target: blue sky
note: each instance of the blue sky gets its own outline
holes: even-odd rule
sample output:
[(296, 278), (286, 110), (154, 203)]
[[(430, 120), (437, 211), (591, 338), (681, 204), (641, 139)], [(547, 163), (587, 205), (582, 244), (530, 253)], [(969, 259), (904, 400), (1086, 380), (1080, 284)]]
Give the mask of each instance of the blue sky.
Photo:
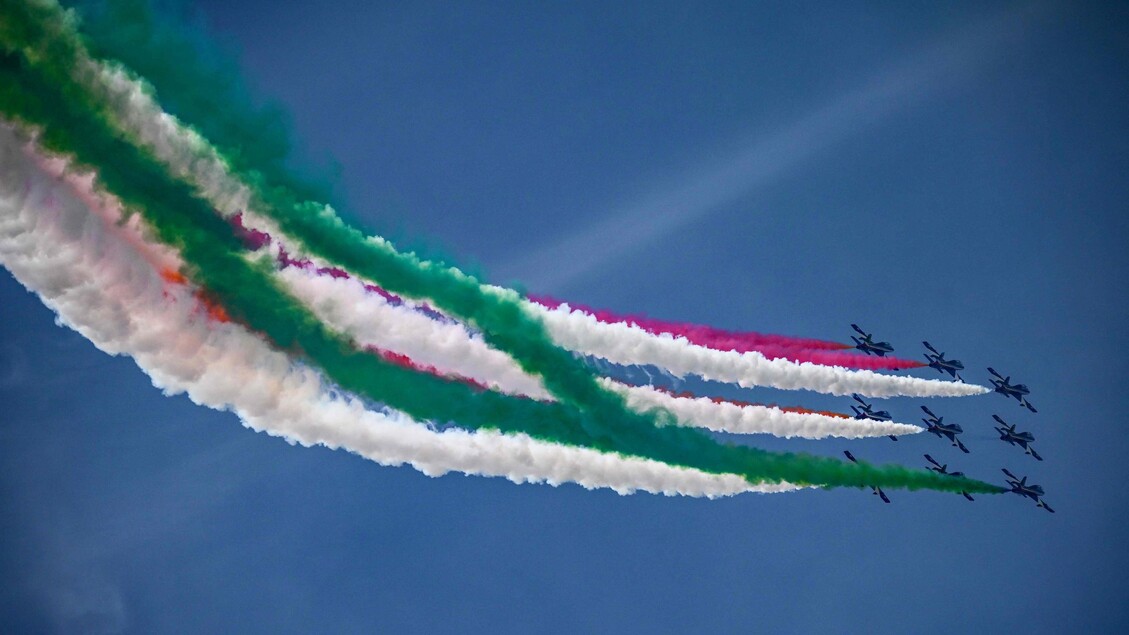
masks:
[[(382, 468), (346, 453), (296, 447), (243, 429), (235, 417), (162, 396), (130, 360), (107, 357), (75, 333), (56, 327), (48, 310), (4, 272), (0, 277), (0, 625), (8, 632), (858, 632), (1117, 632), (1129, 626), (1124, 519), (1125, 410), (1129, 170), (1129, 10), (1100, 3), (828, 3), (414, 4), (343, 1), (326, 8), (283, 3), (199, 3), (199, 18), (240, 55), (251, 83), (290, 111), (305, 165), (336, 162), (347, 213), (370, 229), (536, 291), (606, 308), (728, 327), (845, 340), (857, 321), (911, 357), (925, 338), (966, 362), (969, 379), (985, 383), (988, 364), (1031, 385), (1036, 416), (995, 395), (929, 404), (965, 427), (969, 456), (932, 437), (841, 442), (736, 439), (764, 447), (919, 464), (925, 451), (975, 476), (997, 480), (1002, 465), (1045, 486), (1054, 516), (1016, 498), (891, 492), (891, 506), (855, 489), (703, 501), (533, 486), (455, 475), (432, 479), (409, 469)], [(993, 412), (1036, 433), (1041, 464), (993, 438)], [(724, 395), (846, 409), (844, 399), (709, 387)], [(915, 419), (918, 401), (882, 402), (900, 419)]]

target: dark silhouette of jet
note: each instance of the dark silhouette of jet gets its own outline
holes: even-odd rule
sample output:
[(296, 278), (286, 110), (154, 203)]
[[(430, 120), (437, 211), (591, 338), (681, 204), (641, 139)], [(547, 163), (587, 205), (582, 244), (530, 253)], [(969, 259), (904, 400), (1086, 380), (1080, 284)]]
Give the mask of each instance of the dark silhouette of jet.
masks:
[(946, 359), (943, 352), (938, 353), (936, 349), (925, 340), (923, 343), (925, 347), (929, 352), (925, 356), (928, 361), (928, 366), (937, 370), (943, 374), (947, 372), (951, 376), (963, 382), (963, 378), (959, 375), (959, 371), (964, 370), (964, 366), (961, 361), (954, 359)]
[[(882, 422), (887, 422), (892, 421), (892, 417), (889, 412), (884, 410), (878, 411), (874, 410), (872, 405), (866, 402), (857, 394), (851, 395), (861, 406), (850, 406), (855, 414), (855, 419), (860, 420), (872, 420)], [(888, 435), (890, 439), (897, 441), (897, 437), (893, 435)]]
[(1055, 513), (1053, 509), (1042, 500), (1042, 497), (1045, 493), (1041, 486), (1033, 484), (1027, 484), (1027, 476), (1020, 479), (1006, 469), (1001, 469), (1007, 477), (1007, 481), (1011, 492), (1036, 501), (1038, 507), (1045, 508), (1048, 512)]
[(989, 367), (988, 370), (995, 378), (990, 380), (994, 387), (994, 391), (1004, 395), (1006, 397), (1014, 397), (1019, 401), (1020, 405), (1025, 407), (1034, 413), (1038, 411), (1025, 399), (1030, 392), (1029, 388), (1023, 384), (1010, 384), (1010, 376), (1004, 377), (1000, 375), (997, 371)]
[(862, 351), (867, 354), (871, 354), (879, 356), (884, 356), (894, 350), (891, 344), (887, 342), (875, 342), (872, 335), (863, 331), (857, 324), (851, 324), (852, 328), (862, 336), (862, 338), (851, 336), (851, 338), (856, 344), (855, 348)]
[(961, 426), (957, 424), (945, 424), (942, 417), (938, 417), (924, 405), (920, 407), (929, 417), (921, 419), (924, 421), (927, 427), (927, 432), (934, 434), (939, 437), (946, 437), (951, 441), (953, 446), (960, 448), (965, 454), (970, 452), (959, 439), (955, 438), (964, 431)]
[(1012, 445), (1017, 445), (1023, 448), (1026, 454), (1033, 456), (1036, 460), (1043, 461), (1042, 457), (1038, 454), (1030, 444), (1035, 441), (1034, 435), (1029, 432), (1021, 432), (1016, 430), (1016, 424), (1009, 425), (1001, 418), (997, 415), (993, 415), (994, 419), (1002, 425), (994, 428), (1000, 435), (1000, 439)]

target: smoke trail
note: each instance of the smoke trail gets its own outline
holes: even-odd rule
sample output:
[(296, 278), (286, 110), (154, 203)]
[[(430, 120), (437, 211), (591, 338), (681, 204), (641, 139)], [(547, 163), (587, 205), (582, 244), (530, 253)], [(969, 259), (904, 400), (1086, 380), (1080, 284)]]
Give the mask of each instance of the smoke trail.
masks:
[(703, 325), (658, 320), (639, 315), (622, 315), (581, 305), (574, 305), (542, 296), (529, 296), (531, 302), (547, 309), (568, 308), (593, 316), (600, 324), (621, 323), (635, 326), (653, 335), (668, 334), (702, 347), (721, 351), (758, 352), (769, 359), (784, 359), (795, 362), (809, 362), (821, 365), (830, 365), (848, 368), (874, 370), (897, 370), (921, 367), (927, 365), (918, 361), (889, 357), (880, 357), (843, 352), (849, 345), (829, 341), (747, 332), (731, 332)]
[(166, 394), (186, 393), (196, 403), (222, 410), (233, 410), (250, 428), (305, 445), (344, 448), (383, 465), (411, 464), (426, 475), (437, 476), (453, 471), (505, 477), (514, 482), (575, 482), (587, 488), (606, 487), (623, 494), (641, 490), (657, 493), (715, 497), (750, 491), (773, 492), (796, 489), (788, 484), (751, 485), (736, 475), (714, 475), (646, 460), (538, 441), (525, 435), (505, 435), (494, 431), (470, 432), (455, 429), (438, 432), (395, 412), (375, 412), (329, 386), (310, 368), (297, 365), (236, 324), (212, 322), (203, 315), (190, 289), (180, 281), (165, 282), (159, 268), (178, 259), (169, 249), (149, 242), (135, 216), (124, 222), (120, 207), (93, 192), (91, 179), (64, 172), (63, 162), (40, 160), (40, 167), (21, 149), (12, 129), (0, 124), (0, 262), (59, 315), (60, 322), (78, 331), (106, 353), (130, 355)]
[(574, 309), (593, 315), (598, 320), (605, 323), (624, 322), (634, 324), (652, 334), (668, 333), (676, 337), (682, 337), (695, 344), (709, 348), (742, 352), (769, 347), (784, 349), (817, 350), (841, 350), (851, 346), (837, 342), (751, 332), (735, 332), (702, 325), (680, 322), (659, 320), (636, 314), (624, 315), (573, 303), (569, 303), (541, 295), (532, 295), (527, 299), (550, 310), (567, 304)]
[[(408, 380), (380, 365), (364, 362), (371, 359), (344, 351), (314, 323), (293, 307), (271, 306), (280, 295), (259, 272), (242, 266), (229, 251), (234, 247), (231, 232), (181, 185), (173, 182), (119, 138), (107, 132), (85, 102), (81, 88), (67, 83), (67, 74), (57, 69), (50, 75), (73, 102), (36, 100), (52, 93), (46, 85), (19, 85), (29, 74), (14, 74), (8, 59), (4, 108), (31, 122), (47, 122), (43, 138), (51, 147), (72, 152), (82, 161), (99, 164), (99, 177), (110, 189), (145, 212), (163, 239), (179, 245), (193, 275), (201, 279), (237, 319), (249, 320), (283, 346), (299, 346), (348, 389), (350, 383), (372, 390), (372, 374), (398, 380)], [(672, 428), (648, 429), (649, 420), (636, 421), (614, 400), (605, 399), (590, 376), (583, 374), (585, 382), (569, 384), (569, 372), (557, 378), (556, 395), (573, 389), (588, 415), (599, 414), (600, 421), (583, 418), (584, 434), (599, 447), (646, 447), (668, 461), (717, 464), (716, 471), (741, 471), (755, 480), (782, 480), (793, 474), (801, 482), (855, 485), (876, 483), (886, 486), (956, 488), (972, 491), (998, 491), (994, 486), (936, 478), (931, 474), (894, 467), (846, 466), (840, 462), (795, 455), (783, 455), (713, 445), (703, 437), (675, 432)], [(458, 401), (459, 392), (440, 382), (416, 380), (416, 384), (433, 389), (410, 404), (426, 411), (437, 392)], [(515, 318), (514, 303), (499, 303), (484, 308), (475, 304), (482, 297), (471, 292), (470, 297), (453, 297), (454, 305), (478, 311), (501, 307), (502, 312), (489, 318)], [(532, 425), (546, 434), (577, 438), (578, 429), (564, 429), (539, 421)], [(537, 351), (541, 342), (522, 342), (522, 328), (509, 330), (503, 338), (517, 338), (517, 347), (527, 353)], [(482, 415), (480, 411), (462, 412), (461, 423)], [(505, 400), (493, 400), (491, 406), (514, 406)], [(319, 235), (317, 239), (330, 241), (333, 235)], [(341, 226), (334, 218), (328, 228)], [(551, 346), (548, 353), (564, 354)]]
[(747, 434), (765, 433), (787, 438), (795, 437), (816, 439), (828, 437), (857, 438), (914, 434), (924, 430), (918, 426), (891, 422), (862, 421), (813, 413), (792, 412), (779, 408), (749, 404), (743, 405), (702, 397), (696, 398), (676, 397), (654, 388), (620, 384), (606, 378), (601, 380), (606, 387), (626, 395), (628, 406), (638, 409), (658, 407), (673, 413), (681, 424), (700, 426), (714, 431)]
[(542, 309), (542, 316), (552, 337), (566, 348), (624, 365), (647, 364), (668, 370), (677, 376), (696, 375), (709, 380), (734, 383), (744, 387), (767, 386), (783, 389), (805, 389), (837, 395), (859, 394), (874, 397), (909, 396), (921, 397), (978, 395), (988, 393), (987, 389), (979, 385), (880, 374), (864, 370), (856, 371), (807, 363), (797, 363), (782, 359), (769, 360), (758, 352), (719, 351), (692, 344), (684, 339), (666, 335), (654, 335), (641, 328), (624, 323), (602, 323), (593, 316), (564, 305), (554, 309)]

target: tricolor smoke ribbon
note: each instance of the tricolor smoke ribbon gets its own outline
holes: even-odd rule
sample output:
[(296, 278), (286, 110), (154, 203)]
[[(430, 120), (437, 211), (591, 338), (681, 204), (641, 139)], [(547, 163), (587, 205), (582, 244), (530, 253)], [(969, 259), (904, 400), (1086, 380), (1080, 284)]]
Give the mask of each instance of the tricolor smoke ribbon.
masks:
[[(247, 425), (303, 443), (343, 447), (386, 464), (410, 463), (430, 475), (455, 470), (529, 480), (706, 496), (811, 486), (881, 486), (976, 492), (1000, 492), (995, 485), (891, 465), (875, 466), (724, 444), (698, 429), (813, 437), (906, 434), (920, 429), (902, 424), (859, 422), (822, 414), (669, 395), (649, 387), (632, 387), (595, 376), (575, 353), (745, 385), (873, 395), (956, 396), (984, 393), (980, 386), (882, 374), (765, 355), (762, 351), (710, 348), (715, 342), (529, 302), (513, 291), (486, 285), (450, 266), (421, 260), (344, 224), (328, 206), (303, 199), (304, 190), (263, 152), (237, 152), (243, 139), (218, 139), (216, 146), (161, 108), (162, 89), (184, 85), (154, 73), (145, 84), (122, 63), (90, 54), (114, 48), (104, 29), (79, 33), (79, 21), (50, 1), (1, 0), (0, 5), (0, 106), (4, 167), (0, 262), (74, 328), (109, 353), (128, 354), (167, 391), (185, 391), (201, 404), (235, 410)], [(134, 55), (150, 54), (143, 38)]]

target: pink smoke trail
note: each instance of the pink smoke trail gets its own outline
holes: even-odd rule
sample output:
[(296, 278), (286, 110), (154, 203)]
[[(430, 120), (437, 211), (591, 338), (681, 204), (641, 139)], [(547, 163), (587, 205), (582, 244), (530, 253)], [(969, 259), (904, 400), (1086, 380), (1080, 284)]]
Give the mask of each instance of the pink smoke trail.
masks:
[[(612, 312), (570, 303), (569, 307), (592, 315), (602, 322), (629, 322), (655, 334), (666, 333), (684, 337), (693, 343), (717, 350), (734, 350), (741, 352), (755, 350), (759, 351), (762, 347), (771, 346), (783, 349), (839, 350), (851, 347), (842, 343), (823, 340), (747, 332), (734, 332), (703, 325), (652, 319), (642, 315), (619, 315)], [(566, 303), (546, 296), (528, 296), (531, 302), (550, 308), (554, 308)]]
[[(653, 319), (638, 315), (622, 315), (581, 305), (568, 304), (573, 309), (587, 313), (604, 323), (624, 322), (633, 324), (653, 334), (668, 333), (677, 337), (683, 337), (691, 343), (716, 350), (741, 352), (756, 351), (771, 359), (781, 358), (796, 362), (808, 362), (823, 365), (872, 370), (898, 370), (925, 366), (921, 362), (891, 357), (880, 357), (856, 354), (844, 351), (851, 345), (824, 340), (748, 332), (735, 332), (702, 325)], [(560, 306), (564, 302), (545, 296), (528, 296), (529, 301), (551, 309)]]

